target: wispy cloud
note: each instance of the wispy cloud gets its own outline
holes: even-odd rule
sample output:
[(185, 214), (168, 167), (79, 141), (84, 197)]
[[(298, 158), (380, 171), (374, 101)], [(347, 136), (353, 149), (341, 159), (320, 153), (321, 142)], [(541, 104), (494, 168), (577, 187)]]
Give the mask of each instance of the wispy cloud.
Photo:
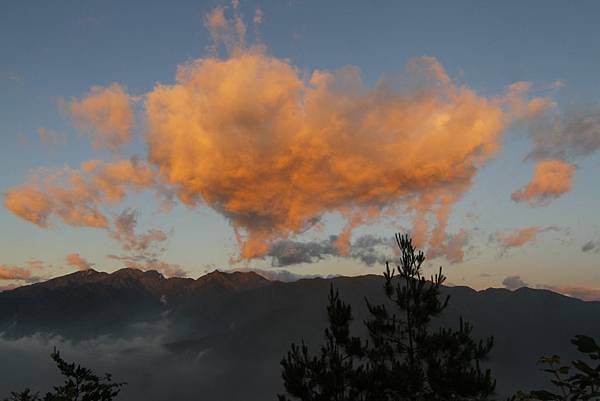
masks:
[(11, 283), (5, 284), (0, 284), (0, 290), (12, 289), (24, 283), (32, 283), (37, 282), (45, 278), (43, 274), (44, 269), (51, 266), (46, 265), (43, 261), (35, 259), (29, 259), (22, 266), (14, 265), (0, 264), (0, 283), (8, 281)]
[(39, 138), (42, 142), (54, 145), (59, 144), (67, 144), (67, 137), (65, 133), (56, 131), (51, 129), (47, 129), (42, 127), (37, 130)]
[(534, 241), (540, 233), (552, 231), (559, 231), (561, 228), (554, 226), (543, 227), (537, 226), (531, 226), (529, 227), (519, 228), (506, 231), (497, 231), (490, 237), (501, 247), (501, 253), (503, 254), (512, 248), (522, 247), (523, 246)]
[(581, 247), (581, 251), (584, 252), (593, 252), (597, 253), (600, 252), (600, 241), (589, 240)]
[(168, 238), (168, 233), (159, 229), (151, 229), (140, 234), (136, 233), (138, 224), (137, 218), (138, 212), (132, 209), (126, 209), (118, 215), (117, 215), (112, 226), (109, 230), (112, 238), (118, 241), (125, 254), (121, 255), (110, 254), (108, 257), (121, 262), (127, 267), (142, 270), (156, 270), (164, 274), (169, 277), (183, 277), (188, 274), (180, 265), (166, 262), (161, 260), (161, 256), (165, 251), (164, 245)]

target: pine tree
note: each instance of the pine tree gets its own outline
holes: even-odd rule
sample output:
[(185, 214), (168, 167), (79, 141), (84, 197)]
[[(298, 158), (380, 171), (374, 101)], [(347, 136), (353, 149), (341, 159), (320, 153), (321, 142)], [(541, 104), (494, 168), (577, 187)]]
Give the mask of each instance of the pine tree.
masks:
[(482, 371), (480, 363), (489, 353), (493, 345), (493, 339), (489, 338), (485, 341), (472, 340), (472, 326), (460, 319), (458, 330), (443, 328), (433, 331), (430, 327), (431, 320), (442, 313), (449, 303), (449, 297), (442, 298), (441, 289), (445, 279), (441, 269), (427, 281), (422, 274), (422, 266), (425, 260), (423, 252), (416, 250), (408, 236), (396, 235), (396, 242), (400, 252), (400, 264), (392, 270), (387, 262), (384, 274), (386, 295), (398, 313), (390, 313), (385, 304), (374, 306), (366, 302), (372, 318), (366, 322), (372, 344), (367, 353), (373, 389), (372, 400), (444, 400), (485, 399), (494, 392), (495, 385), (489, 370)]
[[(356, 364), (357, 359), (362, 355), (362, 346), (360, 338), (350, 336), (350, 325), (352, 321), (351, 307), (340, 300), (338, 291), (334, 291), (331, 285), (327, 310), (329, 326), (325, 331), (326, 342), (321, 348), (319, 357), (309, 355), (308, 348), (303, 341), (300, 346), (292, 344), (286, 358), (282, 360), (284, 382), (287, 393), (292, 396), (305, 401), (364, 401), (360, 383), (364, 375), (361, 367)], [(285, 401), (289, 400), (283, 395), (278, 395), (279, 401)]]
[[(389, 302), (397, 312), (389, 312), (387, 304), (375, 305), (366, 300), (370, 318), (364, 322), (368, 331), (369, 342), (350, 335), (351, 307), (340, 300), (337, 291), (330, 290), (328, 311), (329, 327), (326, 331), (326, 344), (320, 348), (320, 356), (310, 356), (306, 345), (297, 346), (293, 344), (286, 358), (282, 362), (284, 384), (288, 395), (303, 401), (416, 401), (483, 400), (493, 393), (495, 386), (489, 370), (483, 371), (480, 365), (493, 347), (492, 337), (483, 342), (472, 339), (472, 326), (461, 319), (457, 331), (446, 328), (431, 330), (430, 321), (444, 311), (450, 299), (441, 297), (441, 288), (445, 278), (440, 267), (439, 273), (427, 281), (421, 273), (425, 254), (416, 250), (408, 236), (396, 235), (396, 243), (400, 251), (400, 264), (393, 270), (386, 264), (384, 289)], [(287, 400), (286, 396), (280, 395), (279, 401)]]
[(5, 399), (5, 401), (40, 401), (39, 394), (40, 393), (33, 393), (30, 389), (26, 389), (20, 392), (11, 392), (11, 394), (9, 398)]
[[(112, 378), (110, 374), (100, 377), (94, 374), (92, 370), (73, 363), (68, 363), (61, 357), (59, 352), (55, 348), (51, 356), (61, 373), (65, 378), (65, 382), (60, 386), (55, 386), (53, 392), (49, 392), (44, 396), (43, 401), (113, 401), (119, 393), (124, 383), (118, 383), (112, 382)], [(4, 401), (42, 401), (37, 393), (32, 393), (29, 388), (21, 392), (12, 392), (10, 397)]]

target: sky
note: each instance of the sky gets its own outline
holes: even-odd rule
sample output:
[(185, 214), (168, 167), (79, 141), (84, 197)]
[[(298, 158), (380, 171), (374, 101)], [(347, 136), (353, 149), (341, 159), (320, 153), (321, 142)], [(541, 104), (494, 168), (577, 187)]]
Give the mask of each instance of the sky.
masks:
[(600, 163), (600, 58), (597, 2), (529, 1), (379, 2), (221, 1), (106, 1), (2, 2), (0, 19), (0, 209), (0, 288), (9, 288), (88, 268), (111, 272), (123, 267), (160, 270), (164, 275), (196, 277), (214, 269), (257, 269), (272, 277), (379, 274), (394, 257), (393, 233), (409, 233), (427, 256), (426, 274), (443, 265), (450, 284), (478, 288), (532, 286), (589, 299), (600, 298), (600, 215), (597, 211)]

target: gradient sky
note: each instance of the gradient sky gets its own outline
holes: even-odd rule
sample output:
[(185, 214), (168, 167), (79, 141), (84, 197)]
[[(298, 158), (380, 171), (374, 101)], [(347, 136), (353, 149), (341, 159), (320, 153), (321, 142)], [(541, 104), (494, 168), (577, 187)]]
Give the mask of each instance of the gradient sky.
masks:
[[(148, 155), (148, 122), (144, 120), (145, 98), (159, 84), (174, 85), (177, 67), (195, 59), (213, 57), (210, 14), (220, 7), (230, 23), (237, 16), (246, 23), (246, 49), (257, 43), (267, 47), (259, 57), (271, 57), (293, 66), (307, 83), (314, 70), (331, 71), (350, 65), (359, 68), (365, 85), (372, 88), (382, 76), (400, 75), (412, 58), (424, 56), (434, 57), (456, 87), (465, 86), (487, 100), (505, 98), (509, 86), (518, 82), (529, 82), (529, 90), (519, 94), (525, 103), (540, 98), (549, 105), (542, 111), (512, 118), (502, 130), (498, 150), (476, 169), (472, 183), (451, 206), (446, 242), (462, 233), (460, 246), (465, 255), (456, 261), (440, 255), (432, 265), (443, 265), (451, 283), (481, 288), (506, 284), (512, 286), (521, 282), (589, 297), (600, 297), (600, 223), (599, 202), (600, 142), (600, 78), (600, 28), (597, 23), (600, 5), (597, 1), (563, 2), (556, 1), (454, 2), (242, 1), (236, 12), (230, 3), (193, 1), (102, 1), (5, 1), (0, 7), (0, 188), (4, 197), (42, 169), (78, 168), (81, 163), (93, 159), (108, 162), (137, 155), (144, 162)], [(207, 205), (185, 206), (178, 198), (171, 212), (162, 211), (152, 190), (128, 194), (122, 202), (100, 206), (110, 220), (129, 208), (137, 210), (137, 235), (161, 229), (169, 238), (154, 245), (157, 258), (196, 277), (212, 269), (249, 268), (276, 270), (269, 255), (235, 262), (241, 255), (230, 220)], [(52, 217), (50, 227), (40, 227), (5, 208), (0, 208), (0, 268), (8, 272), (29, 271), (32, 277), (47, 277), (73, 272), (76, 261), (67, 262), (67, 255), (77, 253), (97, 270), (110, 271), (123, 267), (123, 262), (107, 255), (133, 255), (119, 238), (105, 229), (72, 226)], [(70, 104), (82, 101), (96, 85), (105, 88), (118, 83), (128, 94), (136, 121), (131, 131), (133, 140), (115, 152), (92, 148), (90, 138), (75, 122)], [(527, 185), (538, 165), (548, 158), (574, 169), (569, 187), (553, 188), (544, 199), (516, 202), (510, 195)], [(297, 274), (350, 275), (381, 272), (382, 264), (368, 266), (353, 257), (327, 257), (318, 261), (282, 267)], [(399, 228), (412, 229), (412, 216), (402, 211), (392, 217), (379, 217), (354, 229), (352, 239), (368, 234), (390, 238)], [(325, 213), (319, 226), (288, 238), (297, 241), (321, 241), (340, 233), (345, 223), (338, 213)], [(545, 142), (544, 122), (556, 123), (558, 117), (565, 128), (566, 140)], [(524, 159), (535, 150), (535, 137), (552, 156)], [(3, 280), (0, 269), (0, 287), (22, 284), (33, 279)], [(221, 61), (236, 57), (220, 46), (218, 56)], [(582, 128), (578, 121), (590, 121)]]

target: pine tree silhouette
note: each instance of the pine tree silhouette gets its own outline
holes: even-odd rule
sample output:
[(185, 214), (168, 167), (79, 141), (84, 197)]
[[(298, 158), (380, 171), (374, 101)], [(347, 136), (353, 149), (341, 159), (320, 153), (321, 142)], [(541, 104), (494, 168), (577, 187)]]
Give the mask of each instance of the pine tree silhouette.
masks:
[[(384, 289), (388, 299), (397, 311), (391, 314), (387, 305), (373, 305), (366, 299), (370, 318), (364, 322), (368, 331), (369, 342), (350, 335), (351, 307), (340, 300), (337, 291), (330, 290), (328, 313), (329, 327), (325, 332), (326, 344), (321, 347), (320, 356), (311, 356), (305, 344), (298, 346), (293, 344), (286, 358), (282, 361), (284, 385), (288, 395), (303, 401), (412, 401), (485, 400), (494, 392), (495, 384), (489, 370), (483, 371), (480, 365), (493, 347), (493, 340), (475, 341), (472, 337), (472, 326), (461, 319), (457, 330), (443, 328), (435, 331), (430, 328), (431, 319), (439, 315), (448, 305), (449, 297), (442, 299), (440, 291), (445, 278), (440, 267), (439, 273), (426, 280), (422, 274), (423, 253), (415, 249), (409, 237), (396, 234), (396, 243), (400, 252), (400, 264), (393, 270), (386, 264)], [(286, 395), (279, 395), (279, 401), (287, 401)]]
[[(364, 375), (361, 367), (354, 364), (358, 357), (362, 356), (363, 347), (359, 338), (350, 336), (350, 324), (352, 320), (351, 307), (340, 300), (338, 292), (331, 285), (327, 310), (329, 326), (325, 331), (326, 342), (321, 348), (320, 357), (309, 356), (307, 346), (302, 342), (300, 346), (292, 344), (287, 356), (282, 362), (285, 386), (288, 393), (302, 400), (319, 401), (346, 401), (363, 400), (360, 382)], [(278, 395), (279, 401), (289, 400), (283, 395)]]
[[(55, 386), (53, 392), (49, 392), (44, 396), (43, 401), (110, 401), (114, 400), (125, 383), (118, 383), (112, 382), (112, 378), (110, 374), (100, 377), (96, 375), (89, 369), (73, 363), (68, 363), (62, 359), (58, 351), (55, 347), (51, 356), (61, 373), (65, 378), (65, 383), (61, 386)], [(32, 393), (29, 388), (21, 392), (12, 392), (10, 397), (4, 401), (42, 401), (38, 393)]]

